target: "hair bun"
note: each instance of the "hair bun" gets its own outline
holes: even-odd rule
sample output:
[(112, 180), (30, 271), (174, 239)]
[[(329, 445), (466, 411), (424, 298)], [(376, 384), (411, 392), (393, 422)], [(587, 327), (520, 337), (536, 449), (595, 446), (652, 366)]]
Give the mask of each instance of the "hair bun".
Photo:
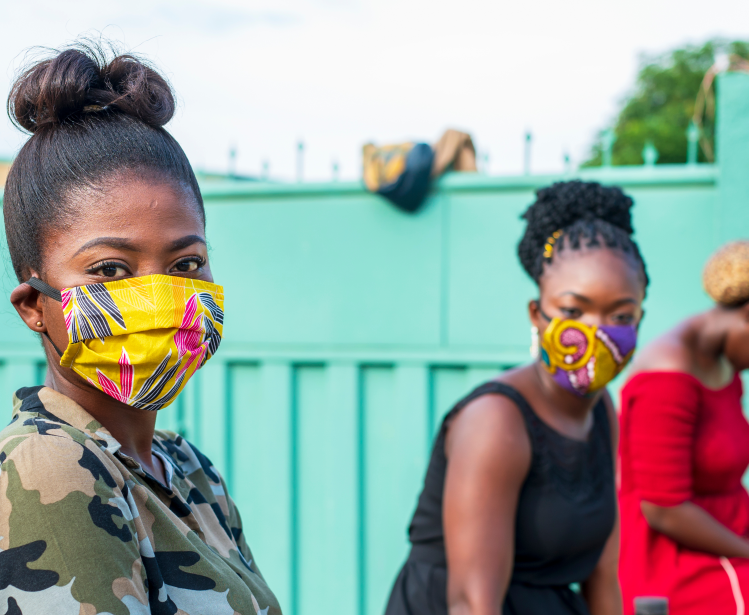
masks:
[(726, 306), (733, 306), (742, 304), (749, 301), (749, 240), (739, 240), (727, 244), (719, 249), (708, 259), (703, 272), (703, 285), (707, 293), (716, 303)]
[(33, 133), (46, 126), (59, 125), (67, 121), (98, 113), (120, 113), (134, 117), (152, 127), (162, 127), (172, 118), (175, 107), (174, 97), (170, 86), (162, 76), (144, 61), (131, 54), (119, 54), (108, 63), (104, 49), (94, 44), (79, 44), (28, 68), (17, 78), (10, 92), (7, 105), (10, 118), (19, 127)]
[(565, 231), (564, 239), (558, 247), (562, 250), (566, 244), (575, 249), (579, 248), (581, 236), (587, 238), (590, 245), (596, 245), (600, 237), (608, 247), (620, 247), (626, 252), (632, 252), (640, 262), (647, 281), (644, 262), (636, 245), (631, 238), (633, 231), (631, 217), (632, 199), (617, 186), (603, 186), (599, 183), (575, 180), (564, 182), (558, 182), (537, 191), (535, 201), (521, 217), (528, 222), (518, 248), (518, 256), (523, 267), (532, 279), (538, 282), (543, 271), (549, 240), (558, 231)]
[(565, 228), (581, 220), (601, 220), (619, 228), (631, 236), (633, 230), (630, 211), (634, 201), (619, 188), (614, 186), (603, 186), (599, 183), (575, 180), (566, 182), (558, 182), (537, 191), (537, 201), (527, 209), (523, 216), (539, 235), (539, 240), (544, 241), (554, 232)]

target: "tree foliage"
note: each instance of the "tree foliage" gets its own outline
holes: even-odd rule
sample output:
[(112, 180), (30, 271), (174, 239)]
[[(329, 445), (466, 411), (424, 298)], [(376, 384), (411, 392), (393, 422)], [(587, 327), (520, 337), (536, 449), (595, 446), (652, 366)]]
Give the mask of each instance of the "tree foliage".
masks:
[[(621, 110), (612, 127), (615, 137), (612, 153), (612, 165), (638, 165), (643, 163), (642, 153), (646, 143), (651, 142), (659, 152), (658, 163), (685, 163), (687, 158), (687, 130), (694, 114), (695, 101), (705, 74), (714, 64), (719, 54), (736, 55), (749, 60), (749, 42), (712, 40), (701, 46), (686, 46), (658, 56), (643, 57), (633, 93), (623, 100)], [(601, 131), (589, 159), (581, 166), (601, 166), (603, 159), (603, 146), (602, 141), (605, 131)], [(714, 136), (714, 127), (712, 119), (708, 117), (703, 120), (702, 134), (713, 144)], [(700, 148), (698, 161), (705, 161), (705, 154)]]

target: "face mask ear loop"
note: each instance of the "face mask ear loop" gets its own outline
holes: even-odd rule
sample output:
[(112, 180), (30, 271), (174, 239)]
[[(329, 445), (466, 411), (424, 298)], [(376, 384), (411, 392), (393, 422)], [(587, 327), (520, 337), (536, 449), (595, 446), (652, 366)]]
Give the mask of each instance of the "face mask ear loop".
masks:
[(47, 284), (40, 279), (36, 277), (31, 277), (26, 283), (36, 290), (49, 297), (57, 301), (57, 302), (61, 302), (61, 292)]
[[(35, 277), (31, 277), (26, 283), (39, 292), (61, 303), (61, 292), (42, 281), (40, 278)], [(44, 333), (49, 342), (61, 358), (63, 354), (56, 346), (46, 331)]]
[(539, 312), (544, 319), (550, 322), (554, 319), (550, 317), (546, 314), (544, 312), (541, 308), (540, 299), (535, 301), (538, 307)]
[(63, 354), (54, 343), (51, 339), (51, 338), (45, 330), (44, 334), (47, 338), (49, 342), (57, 353), (62, 359)]

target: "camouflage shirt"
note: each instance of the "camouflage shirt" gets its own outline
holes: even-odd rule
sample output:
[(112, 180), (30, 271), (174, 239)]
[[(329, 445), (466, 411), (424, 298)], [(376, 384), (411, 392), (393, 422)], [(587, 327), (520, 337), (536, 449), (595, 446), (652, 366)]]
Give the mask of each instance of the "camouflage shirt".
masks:
[(92, 615), (96, 613), (176, 615), (280, 615), (280, 607), (261, 575), (244, 540), (239, 514), (226, 492), (226, 486), (211, 462), (188, 442), (175, 433), (156, 431), (152, 449), (165, 466), (168, 488), (144, 471), (140, 465), (123, 453), (112, 435), (72, 400), (46, 387), (22, 388), (16, 393), (12, 422), (0, 432), (0, 612), (15, 615)]

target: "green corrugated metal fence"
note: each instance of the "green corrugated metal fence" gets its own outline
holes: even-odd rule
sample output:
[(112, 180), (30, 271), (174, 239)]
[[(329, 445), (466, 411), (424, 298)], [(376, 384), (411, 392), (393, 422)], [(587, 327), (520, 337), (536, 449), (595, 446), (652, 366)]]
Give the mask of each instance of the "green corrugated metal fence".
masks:
[[(522, 230), (519, 214), (533, 200), (533, 190), (564, 177), (497, 177), (454, 174), (443, 179), (419, 215), (402, 214), (356, 184), (286, 185), (234, 183), (204, 185), (214, 278), (226, 288), (225, 340), (215, 358), (195, 377), (177, 403), (160, 413), (159, 426), (181, 431), (204, 451), (224, 474), (243, 515), (248, 539), (261, 568), (290, 615), (375, 615), (381, 613), (391, 584), (407, 552), (406, 529), (425, 469), (432, 435), (447, 408), (474, 385), (528, 358), (529, 330), (525, 309), (535, 290), (516, 262), (515, 249)], [(593, 169), (575, 176), (621, 185), (636, 199), (635, 226), (652, 280), (642, 332), (645, 341), (686, 315), (710, 305), (700, 287), (700, 270), (707, 256), (726, 239), (749, 235), (749, 75), (726, 75), (720, 81), (718, 164)], [(39, 344), (5, 302), (0, 340), (0, 398), (8, 400), (13, 389), (43, 380), (44, 366)], [(6, 297), (14, 283), (8, 264), (3, 282)]]

